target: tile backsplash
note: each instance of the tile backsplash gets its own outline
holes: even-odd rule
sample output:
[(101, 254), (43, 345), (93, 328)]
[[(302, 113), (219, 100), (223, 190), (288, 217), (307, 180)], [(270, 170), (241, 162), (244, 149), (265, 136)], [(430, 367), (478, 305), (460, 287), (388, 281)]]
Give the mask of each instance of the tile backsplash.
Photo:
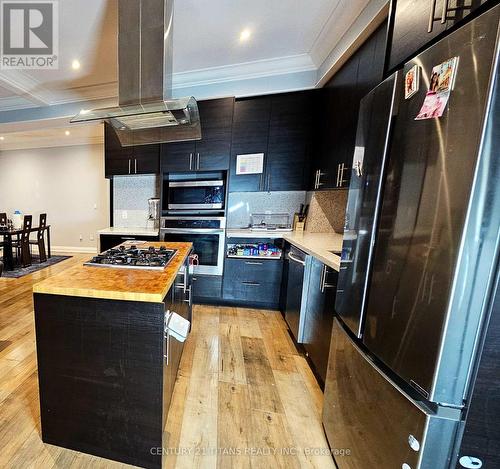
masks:
[(328, 232), (343, 233), (344, 229), (345, 214), (348, 194), (348, 190), (332, 190), (328, 191), (307, 192), (306, 203), (310, 205), (305, 230), (314, 233), (326, 233)]
[[(160, 180), (159, 176), (153, 175), (145, 175), (143, 176), (134, 176), (114, 177), (113, 184), (113, 214), (115, 227), (146, 227), (148, 214), (148, 198), (160, 197)], [(122, 217), (126, 211), (126, 218)]]
[(264, 213), (270, 211), (276, 213), (289, 213), (293, 218), (293, 214), (299, 211), (300, 205), (305, 203), (306, 195), (305, 191), (289, 191), (285, 192), (238, 192), (230, 193), (228, 201), (227, 222), (228, 228), (237, 228), (248, 227), (250, 220), (251, 213)]

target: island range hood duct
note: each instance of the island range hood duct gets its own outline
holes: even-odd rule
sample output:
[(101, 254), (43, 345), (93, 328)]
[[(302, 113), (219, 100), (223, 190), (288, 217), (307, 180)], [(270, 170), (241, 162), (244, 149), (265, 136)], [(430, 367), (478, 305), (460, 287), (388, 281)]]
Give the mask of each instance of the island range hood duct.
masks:
[(173, 0), (118, 0), (119, 24), (118, 44), (119, 48), (119, 107), (90, 110), (83, 110), (70, 121), (76, 123), (103, 120), (109, 122), (115, 130), (122, 146), (140, 145), (201, 139), (201, 128), (197, 103), (194, 97), (171, 99), (172, 78)]

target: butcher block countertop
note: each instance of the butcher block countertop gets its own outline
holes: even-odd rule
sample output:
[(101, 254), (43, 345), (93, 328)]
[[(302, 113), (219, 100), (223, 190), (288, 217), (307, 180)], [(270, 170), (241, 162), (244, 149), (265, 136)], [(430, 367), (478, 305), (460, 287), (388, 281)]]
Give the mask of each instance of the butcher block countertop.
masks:
[(161, 303), (172, 285), (179, 271), (192, 248), (192, 243), (182, 243), (152, 242), (141, 244), (141, 248), (164, 246), (169, 249), (177, 249), (177, 253), (166, 268), (162, 271), (135, 269), (125, 269), (106, 267), (98, 267), (78, 265), (68, 269), (33, 286), (33, 293), (120, 300)]

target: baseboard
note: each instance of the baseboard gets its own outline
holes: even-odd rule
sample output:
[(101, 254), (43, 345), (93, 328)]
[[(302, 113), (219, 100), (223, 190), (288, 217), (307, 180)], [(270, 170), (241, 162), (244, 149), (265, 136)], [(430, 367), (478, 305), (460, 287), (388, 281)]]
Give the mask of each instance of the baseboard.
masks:
[(52, 252), (63, 253), (80, 253), (93, 254), (97, 254), (97, 248), (95, 247), (83, 247), (63, 246), (51, 246), (51, 250)]

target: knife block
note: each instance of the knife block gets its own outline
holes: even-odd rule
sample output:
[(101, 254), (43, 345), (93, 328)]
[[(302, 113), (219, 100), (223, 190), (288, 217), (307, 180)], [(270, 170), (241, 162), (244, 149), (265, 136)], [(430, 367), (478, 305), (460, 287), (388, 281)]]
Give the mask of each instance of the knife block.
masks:
[(293, 230), (299, 232), (303, 232), (305, 227), (306, 219), (307, 218), (303, 218), (301, 221), (298, 214), (296, 214), (294, 215), (293, 224)]

